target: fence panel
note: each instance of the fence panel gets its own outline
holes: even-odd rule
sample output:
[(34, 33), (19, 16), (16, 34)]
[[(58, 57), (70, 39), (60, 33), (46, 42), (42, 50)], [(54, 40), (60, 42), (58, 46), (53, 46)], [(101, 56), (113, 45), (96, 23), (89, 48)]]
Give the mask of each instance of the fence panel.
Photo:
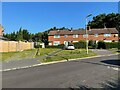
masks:
[(35, 48), (34, 47), (33, 48), (34, 44), (33, 42), (28, 42), (14, 41), (0, 41), (0, 52), (13, 52), (26, 50)]

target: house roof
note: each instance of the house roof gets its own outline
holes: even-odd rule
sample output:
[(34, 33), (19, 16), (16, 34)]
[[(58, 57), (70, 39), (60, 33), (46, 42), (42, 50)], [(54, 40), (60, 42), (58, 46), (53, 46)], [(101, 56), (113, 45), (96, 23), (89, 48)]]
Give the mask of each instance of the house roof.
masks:
[[(82, 34), (82, 35), (86, 33), (86, 30), (53, 30), (49, 32), (49, 35), (69, 35), (78, 34)], [(107, 29), (102, 28), (100, 29), (94, 29), (88, 30), (88, 34), (118, 34), (118, 32), (116, 28), (105, 28)]]

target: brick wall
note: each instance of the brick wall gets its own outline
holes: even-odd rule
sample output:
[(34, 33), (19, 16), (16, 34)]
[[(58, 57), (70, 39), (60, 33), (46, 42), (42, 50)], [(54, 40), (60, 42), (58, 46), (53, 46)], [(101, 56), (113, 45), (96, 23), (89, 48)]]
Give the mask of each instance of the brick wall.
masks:
[(34, 47), (34, 43), (30, 42), (24, 42), (18, 41), (20, 42), (14, 41), (0, 41), (0, 52), (14, 52), (21, 51), (29, 49), (33, 49)]
[(0, 36), (4, 35), (3, 34), (3, 29), (0, 25)]
[[(64, 41), (76, 41), (85, 40), (87, 39), (82, 36), (84, 35), (79, 35), (78, 38), (73, 38), (73, 35), (68, 35), (68, 36), (66, 39), (63, 34), (62, 36), (59, 37), (61, 38), (54, 38), (54, 36), (49, 36), (48, 38), (49, 42), (53, 45), (53, 41), (60, 41), (60, 44), (64, 44)], [(117, 34), (111, 34), (111, 36), (109, 37), (104, 37), (104, 34), (100, 34), (99, 36), (98, 34), (98, 37), (93, 36), (95, 35), (90, 35), (88, 36), (88, 40), (93, 40), (97, 41), (104, 40), (111, 40), (112, 41), (113, 40), (118, 41), (118, 36), (114, 36)]]

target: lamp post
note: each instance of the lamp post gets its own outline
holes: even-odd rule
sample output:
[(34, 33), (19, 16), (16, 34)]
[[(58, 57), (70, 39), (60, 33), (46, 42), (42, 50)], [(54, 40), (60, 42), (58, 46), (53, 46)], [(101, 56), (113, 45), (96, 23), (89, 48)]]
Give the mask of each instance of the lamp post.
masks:
[(86, 16), (86, 50), (88, 55), (88, 38), (87, 25), (87, 21), (88, 23), (87, 18), (93, 15), (91, 14), (90, 14)]

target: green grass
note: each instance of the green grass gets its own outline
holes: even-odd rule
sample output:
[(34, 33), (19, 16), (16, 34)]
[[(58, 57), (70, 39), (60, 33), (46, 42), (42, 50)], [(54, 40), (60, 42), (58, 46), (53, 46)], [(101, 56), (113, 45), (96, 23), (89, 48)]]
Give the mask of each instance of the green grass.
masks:
[(16, 60), (20, 60), (28, 58), (32, 58), (36, 50), (34, 49), (30, 49), (32, 50), (27, 50), (20, 52), (9, 52), (1, 53), (2, 55), (2, 61), (7, 61)]
[(48, 54), (54, 51), (58, 50), (59, 49), (51, 48), (40, 48), (40, 52), (39, 50), (40, 55), (35, 56), (36, 54), (37, 49), (26, 50), (21, 52), (12, 52), (0, 53), (2, 55), (2, 59), (0, 59), (0, 61), (6, 61), (17, 60), (21, 60), (33, 58), (34, 56), (37, 57), (43, 56)]
[(55, 51), (59, 49), (56, 48), (40, 48), (39, 53), (40, 54), (35, 56), (37, 57), (47, 55), (50, 53), (54, 52)]
[(47, 57), (46, 59), (42, 60), (42, 62), (49, 62), (56, 61), (65, 60), (79, 58), (81, 58), (93, 56), (97, 55), (90, 50), (89, 49), (89, 54), (86, 54), (86, 50), (84, 49), (76, 49), (74, 50), (63, 50), (60, 52), (51, 57)]

